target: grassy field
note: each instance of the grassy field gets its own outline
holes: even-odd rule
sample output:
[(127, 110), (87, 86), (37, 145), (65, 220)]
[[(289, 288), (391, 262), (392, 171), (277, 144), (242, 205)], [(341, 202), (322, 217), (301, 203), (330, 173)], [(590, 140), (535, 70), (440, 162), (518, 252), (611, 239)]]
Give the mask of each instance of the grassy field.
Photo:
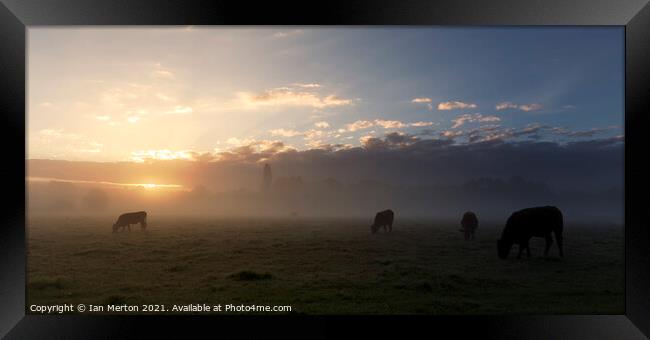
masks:
[(291, 305), (294, 313), (327, 314), (624, 314), (624, 285), (623, 230), (621, 226), (565, 225), (565, 259), (559, 259), (555, 243), (548, 258), (542, 258), (544, 243), (543, 239), (532, 239), (532, 258), (517, 260), (515, 247), (507, 260), (497, 259), (496, 242), (502, 226), (482, 224), (474, 241), (464, 242), (457, 224), (420, 220), (397, 220), (392, 233), (370, 235), (368, 220), (293, 219), (277, 220), (150, 218), (148, 231), (141, 231), (138, 226), (132, 232), (110, 233), (113, 217), (97, 218), (30, 217), (28, 221), (28, 265), (27, 304), (163, 304), (167, 305), (195, 303), (222, 304)]

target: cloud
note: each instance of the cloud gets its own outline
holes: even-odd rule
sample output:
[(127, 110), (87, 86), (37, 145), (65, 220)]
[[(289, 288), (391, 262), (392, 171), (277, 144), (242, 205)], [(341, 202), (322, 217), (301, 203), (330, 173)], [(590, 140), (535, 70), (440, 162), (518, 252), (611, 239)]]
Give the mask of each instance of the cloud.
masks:
[(336, 132), (332, 131), (325, 131), (317, 129), (310, 129), (302, 132), (297, 130), (280, 128), (281, 129), (274, 129), (269, 131), (272, 136), (279, 136), (289, 138), (293, 137), (300, 136), (304, 137), (304, 139), (309, 141), (306, 146), (316, 143), (315, 139), (321, 138), (325, 136), (330, 136)]
[(384, 120), (378, 119), (374, 121), (375, 124), (384, 128), (385, 129), (390, 129), (403, 128), (407, 126), (407, 125), (399, 121), (393, 120)]
[(442, 137), (449, 138), (453, 139), (454, 138), (464, 135), (464, 132), (459, 130), (447, 130), (440, 132), (440, 134)]
[(161, 93), (157, 93), (156, 92), (155, 97), (161, 100), (162, 101), (167, 102), (171, 102), (175, 101), (174, 98), (171, 97)]
[(279, 128), (281, 129), (278, 129), (271, 130), (269, 131), (273, 136), (292, 137), (304, 134), (303, 133), (295, 130)]
[(535, 103), (529, 104), (517, 104), (510, 102), (501, 102), (501, 103), (496, 104), (495, 109), (499, 111), (501, 110), (512, 109), (518, 109), (526, 112), (531, 111), (540, 110), (543, 106), (540, 104)]
[(330, 124), (328, 122), (324, 121), (319, 121), (314, 124), (315, 127), (323, 129), (331, 127), (330, 126)]
[(430, 98), (422, 97), (418, 98), (416, 98), (412, 99), (411, 103), (430, 103), (433, 101)]
[(530, 137), (535, 135), (543, 130), (547, 128), (547, 126), (537, 123), (533, 123), (519, 129), (513, 128), (503, 128), (499, 125), (494, 124), (484, 125), (464, 132), (464, 134), (467, 138), (468, 143), (473, 143), (493, 141), (503, 141), (514, 138), (526, 136)]
[(420, 140), (418, 137), (404, 133), (400, 132), (392, 132), (385, 135), (384, 140), (392, 146), (402, 146), (411, 144)]
[(446, 110), (465, 109), (472, 109), (477, 108), (476, 104), (460, 102), (461, 101), (450, 101), (446, 102), (442, 102), (438, 104), (437, 109), (440, 110)]
[(260, 93), (240, 92), (237, 94), (239, 102), (246, 108), (253, 108), (273, 106), (284, 106), (311, 107), (320, 109), (324, 108), (353, 105), (354, 100), (342, 98), (335, 95), (322, 96), (313, 92), (298, 91), (285, 87), (266, 90)]
[(303, 88), (320, 88), (321, 86), (320, 84), (316, 83), (293, 83), (292, 86)]
[(353, 132), (358, 130), (365, 129), (372, 127), (375, 124), (371, 121), (365, 120), (358, 120), (345, 126), (345, 130)]
[(144, 162), (150, 160), (175, 160), (179, 159), (190, 160), (194, 160), (195, 153), (191, 151), (185, 150), (178, 151), (174, 151), (166, 149), (161, 149), (159, 150), (141, 150), (132, 152), (130, 159), (135, 162)]
[(278, 154), (290, 152), (296, 152), (295, 148), (288, 146), (281, 141), (273, 140), (257, 140), (253, 139), (241, 140), (231, 138), (228, 142), (238, 142), (239, 146), (227, 151), (219, 152), (215, 155), (214, 159), (217, 161), (226, 162), (234, 162), (253, 163), (265, 161)]
[[(102, 84), (94, 86), (99, 87), (93, 91), (95, 95), (75, 104), (75, 110), (79, 112), (92, 110), (95, 118), (109, 125), (116, 125), (122, 123), (134, 124), (142, 120), (146, 114), (148, 119), (152, 124), (159, 117), (165, 115), (186, 115), (194, 113), (195, 109), (191, 103), (176, 99), (169, 94), (178, 91), (177, 87), (148, 78), (145, 83), (134, 81), (125, 81), (119, 84), (107, 86)], [(158, 67), (153, 65), (154, 69)]]
[(383, 138), (369, 135), (364, 136), (359, 139), (362, 147), (369, 150), (390, 149), (403, 148), (419, 141), (420, 141), (420, 138), (416, 136), (400, 132), (393, 132), (385, 134)]
[(161, 70), (157, 70), (153, 71), (152, 75), (157, 78), (169, 79), (173, 79), (175, 78), (174, 73), (168, 70), (164, 70), (160, 69)]
[(539, 110), (543, 107), (542, 106), (541, 104), (532, 103), (534, 104), (529, 104), (519, 105), (519, 109), (526, 112), (530, 111)]
[(323, 136), (324, 132), (321, 130), (310, 129), (310, 130), (305, 131), (303, 134), (305, 139), (306, 139), (310, 140), (315, 138), (319, 138)]
[[(618, 126), (611, 126), (600, 128), (593, 128), (588, 130), (576, 131), (571, 130), (561, 127), (552, 127), (544, 124), (532, 123), (520, 128), (504, 128), (499, 125), (486, 125), (459, 133), (453, 134), (453, 137), (466, 136), (469, 143), (481, 142), (499, 140), (504, 141), (524, 137), (531, 139), (548, 140), (549, 134), (567, 137), (572, 139), (583, 138), (591, 138), (602, 133), (619, 128)], [(452, 136), (451, 131), (447, 135)]]
[(236, 137), (231, 137), (227, 139), (226, 143), (230, 145), (237, 146), (242, 146), (251, 144), (255, 142), (255, 139), (251, 138), (245, 138), (241, 139)]
[(305, 144), (311, 149), (327, 149), (331, 147), (331, 145), (322, 141), (323, 140), (311, 140)]
[(29, 147), (44, 151), (47, 158), (69, 158), (73, 159), (78, 156), (85, 157), (89, 152), (94, 154), (102, 152), (103, 148), (103, 144), (89, 138), (81, 134), (68, 132), (62, 129), (47, 128), (39, 130), (36, 134), (29, 135)]
[(452, 128), (457, 128), (469, 122), (497, 122), (501, 120), (498, 116), (484, 116), (480, 113), (476, 113), (474, 114), (464, 114), (459, 116), (452, 120), (453, 123)]
[(543, 129), (546, 129), (547, 127), (548, 126), (537, 123), (531, 123), (533, 124), (529, 124), (525, 127), (515, 134), (517, 136), (529, 134), (533, 134), (539, 132)]
[(175, 75), (169, 68), (165, 67), (160, 63), (156, 63), (148, 65), (152, 69), (151, 74), (153, 78), (162, 79), (166, 79), (171, 80), (175, 78)]
[(433, 110), (433, 107), (431, 103), (433, 101), (429, 98), (425, 97), (419, 97), (421, 98), (416, 98), (412, 99), (411, 103), (422, 104), (426, 104), (427, 107), (429, 111)]
[(176, 114), (183, 115), (190, 114), (194, 111), (192, 107), (179, 105), (172, 108), (172, 109), (165, 112), (165, 113), (170, 114)]
[(100, 102), (104, 105), (118, 107), (123, 107), (130, 103), (141, 98), (145, 91), (141, 90), (130, 90), (125, 88), (119, 87), (107, 89), (100, 94)]
[(395, 120), (391, 120), (377, 119), (373, 121), (365, 120), (359, 120), (352, 123), (346, 125), (344, 129), (339, 129), (338, 132), (343, 132), (347, 131), (352, 132), (359, 130), (366, 129), (374, 126), (378, 126), (387, 129), (397, 129), (409, 127), (425, 127), (434, 125), (434, 122), (427, 122), (421, 121), (413, 123), (406, 123)]
[(496, 110), (502, 110), (509, 109), (513, 108), (514, 109), (518, 108), (518, 105), (515, 104), (510, 102), (501, 102), (503, 103), (498, 103), (495, 107)]
[(81, 137), (80, 135), (71, 133), (65, 133), (64, 134), (63, 129), (43, 129), (39, 131), (40, 136), (59, 138), (73, 139), (77, 139)]
[(432, 122), (419, 121), (414, 123), (409, 124), (410, 126), (415, 127), (425, 127), (434, 125), (434, 123)]
[(299, 35), (303, 33), (304, 33), (304, 31), (300, 29), (294, 29), (296, 30), (279, 31), (274, 33), (273, 36), (275, 38), (287, 38), (293, 36)]
[(588, 130), (576, 131), (572, 131), (566, 128), (562, 127), (555, 127), (549, 128), (551, 132), (556, 134), (572, 138), (577, 138), (592, 137), (596, 135), (610, 130), (620, 128), (617, 126), (609, 126), (607, 127), (597, 128), (593, 128)]

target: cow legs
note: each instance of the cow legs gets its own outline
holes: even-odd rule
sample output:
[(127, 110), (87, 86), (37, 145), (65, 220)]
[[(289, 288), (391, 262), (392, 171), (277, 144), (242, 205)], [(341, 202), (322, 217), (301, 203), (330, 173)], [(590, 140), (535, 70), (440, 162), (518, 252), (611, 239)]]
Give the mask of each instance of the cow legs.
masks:
[(527, 255), (527, 257), (530, 258), (530, 250), (528, 242), (519, 244), (519, 250), (518, 254), (517, 259), (520, 259), (523, 251), (525, 248)]
[(545, 249), (544, 256), (547, 257), (548, 255), (549, 250), (553, 242), (553, 239), (551, 235), (549, 233), (549, 235), (545, 237), (546, 244)]
[(559, 253), (560, 257), (563, 257), (563, 237), (560, 235), (556, 235), (557, 244), (558, 244)]

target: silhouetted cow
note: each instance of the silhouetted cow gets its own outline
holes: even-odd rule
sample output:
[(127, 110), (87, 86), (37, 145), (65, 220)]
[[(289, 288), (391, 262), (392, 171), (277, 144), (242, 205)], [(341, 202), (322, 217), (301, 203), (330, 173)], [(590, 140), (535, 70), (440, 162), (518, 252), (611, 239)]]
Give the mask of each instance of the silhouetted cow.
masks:
[(546, 241), (546, 245), (544, 254), (546, 257), (553, 240), (551, 233), (554, 233), (558, 245), (560, 257), (563, 257), (563, 248), (562, 250), (563, 238), (562, 234), (563, 228), (563, 216), (561, 212), (558, 208), (551, 206), (544, 206), (524, 209), (513, 213), (508, 219), (501, 237), (497, 242), (498, 256), (503, 259), (507, 257), (513, 244), (519, 244), (519, 252), (517, 258), (521, 258), (522, 249), (527, 249), (527, 256), (530, 257), (529, 240), (533, 237), (543, 237)]
[(478, 227), (478, 220), (474, 212), (469, 211), (465, 212), (462, 218), (461, 223), (462, 228), (459, 230), (464, 233), (465, 240), (473, 239), (475, 231)]
[(371, 231), (373, 234), (377, 232), (379, 228), (383, 226), (385, 231), (392, 231), (392, 227), (394, 216), (393, 210), (383, 210), (385, 211), (378, 212), (375, 217), (374, 222), (371, 226)]
[(146, 220), (147, 214), (145, 211), (140, 211), (138, 212), (126, 213), (119, 216), (118, 220), (114, 223), (113, 228), (113, 232), (116, 232), (120, 228), (125, 229), (123, 228), (128, 227), (130, 232), (130, 224), (136, 224), (140, 223), (141, 227), (143, 230), (146, 228), (147, 224)]

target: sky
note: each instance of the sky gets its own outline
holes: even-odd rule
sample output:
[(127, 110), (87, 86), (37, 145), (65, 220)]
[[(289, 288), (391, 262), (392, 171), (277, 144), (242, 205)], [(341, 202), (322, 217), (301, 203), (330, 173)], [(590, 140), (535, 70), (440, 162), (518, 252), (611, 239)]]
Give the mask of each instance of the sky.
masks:
[(432, 155), (413, 151), (415, 146), (434, 145), (477, 155), (486, 154), (478, 147), (487, 143), (522, 150), (566, 150), (592, 155), (601, 147), (624, 140), (624, 30), (619, 27), (532, 27), (528, 28), (440, 27), (257, 27), (235, 28), (191, 26), (187, 27), (69, 28), (36, 27), (28, 29), (28, 76), (27, 159), (41, 159), (98, 162), (147, 162), (161, 160), (264, 162), (290, 155), (325, 154), (330, 156), (383, 148), (397, 154), (408, 152), (422, 155), (424, 161)]

